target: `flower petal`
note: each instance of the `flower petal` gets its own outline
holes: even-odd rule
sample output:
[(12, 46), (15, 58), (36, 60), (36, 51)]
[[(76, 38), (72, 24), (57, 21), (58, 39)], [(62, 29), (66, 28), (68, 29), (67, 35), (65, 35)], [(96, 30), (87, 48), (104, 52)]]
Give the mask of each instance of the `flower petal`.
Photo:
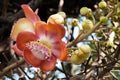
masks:
[[(28, 5), (24, 4), (21, 6), (23, 8), (25, 15), (30, 21), (32, 21), (33, 24), (37, 23), (36, 22), (40, 20), (39, 16), (34, 12), (33, 11)], [(37, 11), (36, 10), (36, 12), (37, 12)]]
[(47, 72), (53, 70), (56, 64), (56, 59), (53, 55), (52, 57), (43, 61), (42, 62), (40, 66), (40, 69), (43, 71)]
[(27, 47), (24, 51), (24, 57), (27, 63), (35, 67), (39, 67), (41, 63), (41, 60), (35, 57), (32, 53)]
[(65, 43), (61, 41), (60, 41), (56, 43), (54, 43), (54, 45), (53, 54), (59, 59), (63, 61), (65, 61), (67, 58), (67, 49)]
[(33, 41), (38, 39), (38, 37), (34, 34), (30, 32), (22, 32), (18, 34), (16, 42), (18, 49), (19, 49), (23, 51), (25, 49), (27, 41), (28, 42)]
[(34, 32), (33, 24), (30, 22), (32, 21), (30, 21), (26, 18), (22, 18), (20, 19), (13, 25), (11, 33), (11, 38), (14, 40), (16, 40), (17, 35), (21, 32), (24, 31)]
[(19, 50), (16, 45), (16, 44), (12, 46), (12, 48), (16, 53), (17, 54), (21, 56), (23, 55), (23, 51)]
[(56, 37), (58, 40), (64, 37), (65, 33), (65, 30), (63, 26), (59, 24), (48, 23), (47, 29), (48, 31), (48, 35), (52, 38)]
[(61, 54), (59, 58), (60, 60), (65, 61), (67, 60), (67, 51), (66, 44), (63, 42), (62, 41), (60, 45), (61, 47)]
[(56, 41), (58, 42), (54, 42), (53, 45), (53, 51), (54, 57), (55, 55), (58, 59), (59, 58), (61, 54), (61, 50), (60, 41)]
[(39, 38), (41, 36), (46, 35), (46, 30), (47, 32), (46, 27), (47, 24), (46, 23), (42, 21), (38, 21), (35, 26), (35, 32), (37, 36), (38, 34)]

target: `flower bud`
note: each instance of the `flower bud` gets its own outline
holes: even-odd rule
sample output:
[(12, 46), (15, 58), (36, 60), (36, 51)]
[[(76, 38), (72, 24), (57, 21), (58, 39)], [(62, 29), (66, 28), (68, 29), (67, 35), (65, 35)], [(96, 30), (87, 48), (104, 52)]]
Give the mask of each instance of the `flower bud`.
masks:
[(54, 14), (52, 15), (48, 18), (47, 23), (49, 22), (52, 23), (63, 24), (64, 23), (64, 19), (61, 15), (57, 14)]
[(100, 1), (102, 2), (99, 2), (98, 6), (101, 8), (106, 8), (107, 7), (107, 3), (104, 1)]
[(108, 18), (104, 16), (101, 16), (100, 18), (100, 22), (106, 24), (108, 20)]
[(112, 17), (112, 20), (116, 22), (119, 21), (119, 16), (115, 15)]
[(87, 31), (91, 29), (93, 26), (93, 22), (91, 20), (87, 19), (82, 23), (82, 26), (83, 30)]
[(79, 57), (82, 57), (80, 58), (84, 57), (84, 52), (82, 50), (78, 49), (79, 50), (76, 50)]
[(114, 47), (114, 43), (113, 40), (114, 42), (115, 32), (111, 32), (109, 35), (108, 41), (106, 43), (106, 47), (110, 48)]
[(91, 47), (90, 49), (89, 45), (83, 45), (79, 48), (84, 54), (84, 58), (83, 56), (84, 60), (85, 61), (90, 57), (91, 51)]
[(114, 26), (110, 29), (115, 32), (119, 29), (118, 28)]
[(90, 13), (91, 11), (92, 10), (86, 7), (82, 7), (80, 10), (80, 14), (82, 15), (86, 15)]
[(82, 61), (77, 54), (72, 54), (70, 58), (71, 63), (78, 65), (82, 63), (81, 61)]
[(117, 10), (117, 15), (120, 15), (120, 9)]
[(96, 30), (96, 36), (99, 37), (104, 37), (104, 35), (103, 30)]
[(82, 45), (80, 48), (80, 50), (86, 54), (87, 53), (91, 53), (91, 49), (89, 45)]
[(113, 41), (109, 40), (106, 42), (106, 47), (110, 48), (114, 47), (114, 45)]
[(71, 20), (71, 25), (74, 26), (78, 26), (78, 24), (79, 20), (74, 18), (74, 19)]
[(118, 27), (113, 26), (111, 29), (113, 31), (117, 34), (120, 34), (120, 28)]
[(116, 32), (114, 32), (120, 35), (120, 28), (117, 28)]
[(78, 50), (73, 51), (73, 53), (72, 53), (70, 58), (70, 62), (77, 65), (82, 63), (86, 61), (90, 56), (91, 52), (91, 48), (87, 45), (85, 45), (81, 46)]
[(66, 13), (61, 11), (61, 12), (56, 13), (60, 15), (64, 18), (66, 18)]

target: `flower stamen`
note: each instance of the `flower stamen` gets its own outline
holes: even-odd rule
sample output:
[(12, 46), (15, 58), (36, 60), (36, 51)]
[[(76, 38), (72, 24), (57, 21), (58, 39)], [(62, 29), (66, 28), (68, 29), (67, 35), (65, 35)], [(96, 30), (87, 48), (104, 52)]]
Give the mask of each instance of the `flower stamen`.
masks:
[(44, 60), (52, 56), (51, 55), (52, 52), (50, 48), (39, 41), (32, 41), (28, 43), (27, 44), (26, 46), (30, 49), (33, 54), (33, 55), (42, 60)]

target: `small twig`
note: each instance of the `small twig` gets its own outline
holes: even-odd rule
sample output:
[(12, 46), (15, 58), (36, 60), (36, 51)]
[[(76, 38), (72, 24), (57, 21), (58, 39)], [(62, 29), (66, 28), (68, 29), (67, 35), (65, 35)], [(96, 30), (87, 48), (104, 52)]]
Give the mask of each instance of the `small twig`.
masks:
[(6, 17), (7, 16), (6, 12), (7, 14), (7, 9), (9, 1), (10, 0), (4, 0), (3, 2), (2, 15), (2, 16)]
[(84, 75), (75, 75), (71, 77), (70, 76), (70, 80), (83, 80)]
[(55, 70), (57, 70), (63, 73), (65, 72), (61, 69), (57, 67), (55, 67)]
[(105, 49), (104, 51), (101, 47), (100, 49), (106, 56), (110, 61), (114, 61), (114, 57), (113, 59), (106, 51), (105, 53)]
[[(97, 60), (98, 62), (100, 58), (99, 54), (100, 56), (99, 44), (99, 43), (98, 41), (96, 45), (95, 42), (93, 43), (96, 49), (96, 51), (98, 55), (98, 60)], [(92, 39), (95, 40), (93, 35), (91, 35)]]
[(86, 80), (88, 80), (91, 76), (92, 75), (95, 73), (95, 69), (94, 68), (92, 69), (86, 74), (85, 79)]
[(95, 26), (96, 27), (94, 27), (89, 31), (86, 33), (82, 35), (78, 38), (73, 40), (73, 41), (68, 43), (67, 46), (68, 47), (72, 46), (83, 40), (83, 39), (96, 30), (101, 24), (99, 21)]
[(76, 39), (75, 38), (75, 43), (83, 33), (85, 31), (81, 31), (78, 35)]
[(88, 67), (89, 61), (90, 63), (91, 56), (90, 56), (87, 61), (85, 65), (84, 73), (86, 73)]
[[(115, 65), (118, 60), (115, 60), (110, 63), (106, 65), (108, 66), (102, 70), (104, 71), (101, 71), (98, 77), (99, 78), (103, 77), (103, 76), (113, 68), (112, 66), (116, 66)], [(119, 55), (120, 49), (120, 44), (119, 44), (117, 49), (116, 50), (114, 58), (117, 59), (120, 57), (120, 53)], [(111, 67), (110, 68), (110, 66), (111, 66)]]
[(66, 77), (67, 80), (69, 80), (69, 78), (65, 70), (63, 62), (61, 62), (62, 68)]
[(80, 42), (94, 42), (103, 43), (103, 41), (95, 40), (87, 40), (85, 39)]
[(17, 62), (10, 65), (6, 67), (1, 71), (0, 72), (0, 77), (4, 76), (5, 74), (6, 73), (11, 70), (19, 66), (24, 63), (24, 60), (22, 59), (18, 61)]
[[(0, 22), (3, 22), (1, 21), (2, 19), (4, 23), (5, 22), (13, 24), (14, 22), (15, 21), (20, 18), (24, 16), (22, 9), (15, 14), (6, 18), (5, 18), (1, 16), (0, 17)], [(31, 1), (27, 4), (33, 9), (31, 10), (34, 10), (41, 4), (42, 0), (30, 0)]]
[(50, 80), (54, 80), (55, 77), (56, 79), (56, 75), (53, 75), (52, 79)]
[(19, 67), (19, 68), (23, 73), (23, 74), (27, 76), (27, 78), (31, 79), (28, 75), (22, 68), (23, 67)]
[[(112, 66), (114, 66), (116, 64), (117, 61), (113, 61), (113, 62), (111, 62), (110, 64), (108, 64), (109, 66), (106, 67), (106, 68), (105, 68), (100, 72), (98, 76), (98, 79), (102, 78), (108, 72), (113, 68)], [(110, 66), (111, 66), (111, 67)]]
[(64, 0), (60, 0), (59, 2), (58, 11), (62, 11), (63, 3), (64, 5)]

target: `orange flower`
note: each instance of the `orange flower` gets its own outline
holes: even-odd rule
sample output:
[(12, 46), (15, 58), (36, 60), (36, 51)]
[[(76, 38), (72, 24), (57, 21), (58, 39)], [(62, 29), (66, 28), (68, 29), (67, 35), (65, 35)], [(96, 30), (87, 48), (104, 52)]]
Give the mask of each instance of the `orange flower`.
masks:
[(16, 43), (13, 47), (14, 51), (19, 55), (23, 56), (26, 61), (27, 62), (31, 65), (35, 67), (39, 67), (42, 70), (46, 72), (49, 71), (53, 70), (56, 64), (56, 60), (59, 59), (63, 61), (66, 60), (67, 54), (66, 47), (65, 43), (61, 40), (64, 36), (65, 34), (65, 30), (62, 25), (53, 23), (46, 23), (40, 20), (40, 19), (37, 14), (33, 12), (31, 8), (27, 5), (22, 5), (22, 7), (24, 11), (26, 17), (24, 18), (19, 19), (13, 26), (11, 33), (11, 37)]

